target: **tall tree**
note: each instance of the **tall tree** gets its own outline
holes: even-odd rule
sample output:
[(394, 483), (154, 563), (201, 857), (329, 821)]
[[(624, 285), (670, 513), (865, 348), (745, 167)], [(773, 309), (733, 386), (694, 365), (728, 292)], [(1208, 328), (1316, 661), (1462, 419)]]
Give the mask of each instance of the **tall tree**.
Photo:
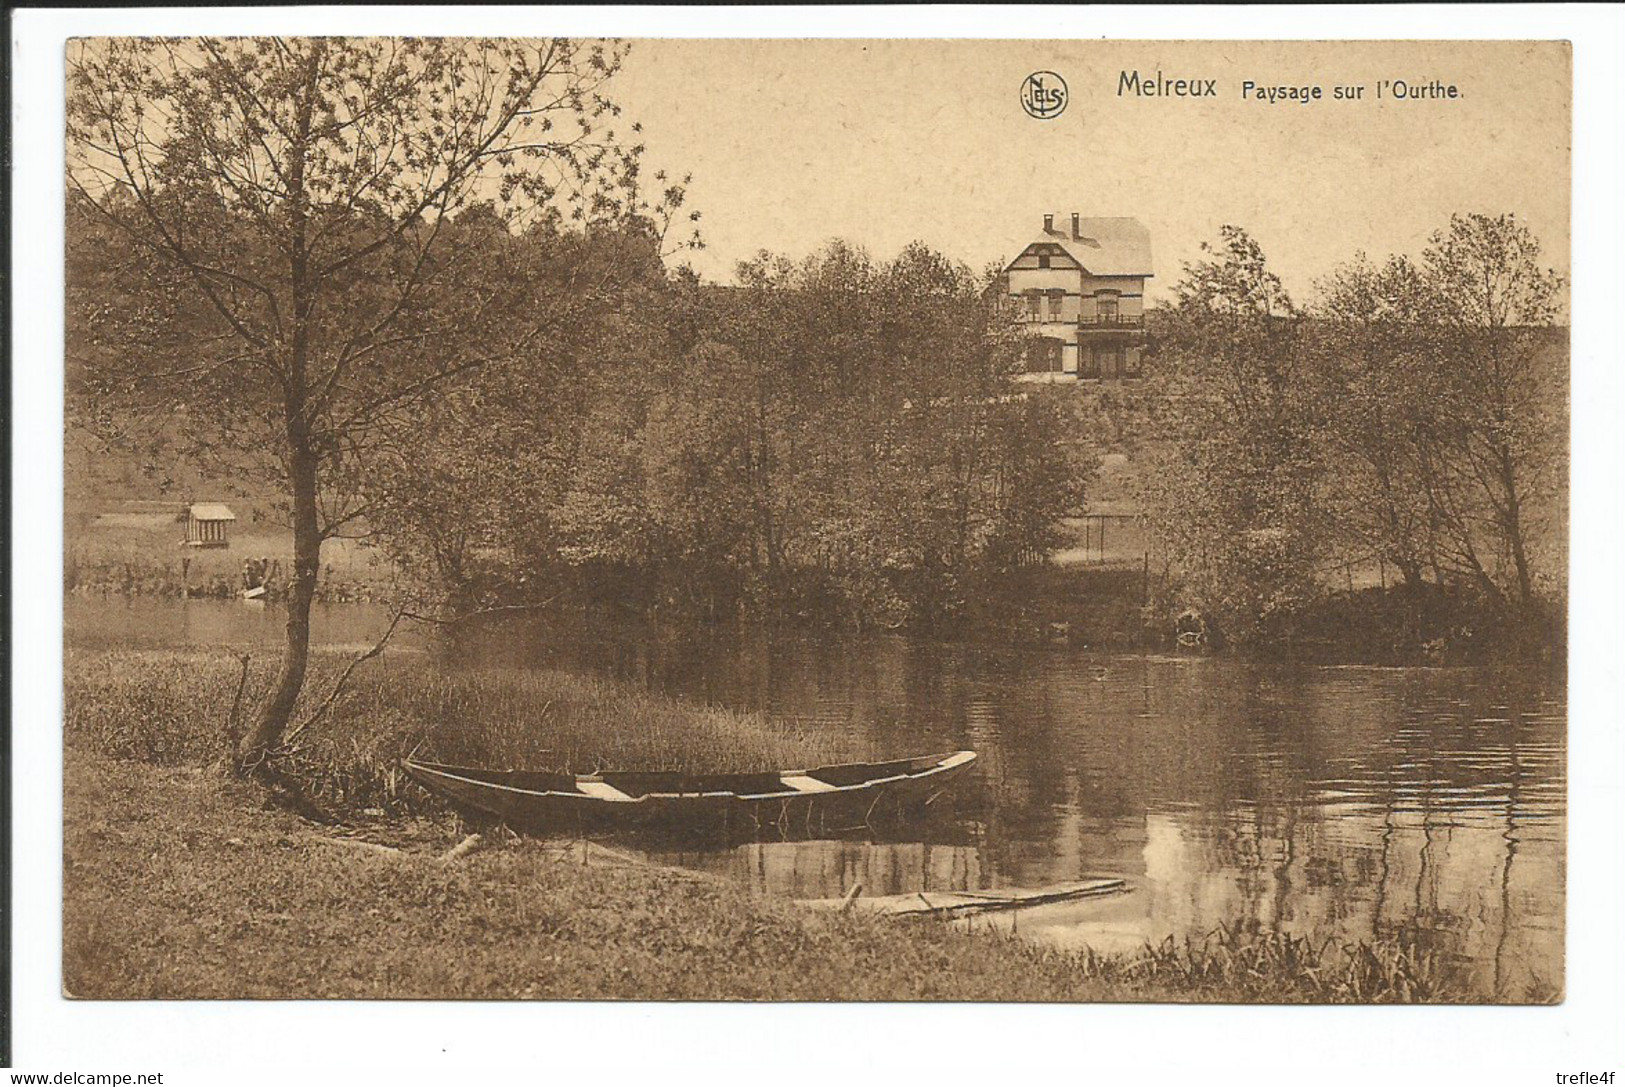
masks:
[(1318, 591), (1317, 570), (1323, 543), (1318, 495), (1322, 480), (1321, 413), (1304, 380), (1306, 355), (1301, 314), (1268, 266), (1262, 247), (1242, 229), (1226, 225), (1217, 246), (1203, 246), (1209, 258), (1187, 265), (1167, 319), (1166, 344), (1158, 365), (1163, 418), (1171, 433), (1170, 449), (1147, 476), (1145, 500), (1148, 514), (1177, 565), (1185, 572), (1196, 601), (1224, 618), (1234, 635), (1280, 637), (1294, 612)]
[(1379, 267), (1360, 255), (1323, 282), (1315, 313), (1314, 371), (1310, 378), (1329, 417), (1326, 432), (1332, 475), (1324, 492), (1326, 511), (1348, 561), (1365, 561), (1376, 556), (1399, 571), (1404, 585), (1415, 594), (1438, 555), (1437, 514), (1429, 496), (1439, 486), (1429, 470), (1437, 461), (1431, 438), (1439, 431), (1444, 393), (1435, 367), (1436, 323), (1429, 309), (1430, 292), (1421, 270), (1406, 257), (1392, 257)]
[[(513, 231), (542, 222), (614, 220), (639, 209), (639, 144), (619, 140), (609, 126), (620, 111), (605, 92), (624, 55), (617, 44), (548, 39), (91, 39), (71, 44), (68, 61), (68, 182), (78, 210), (94, 217), (136, 255), (127, 270), (156, 289), (146, 328), (126, 314), (98, 313), (84, 281), (69, 287), (86, 320), (102, 319), (76, 369), (77, 391), (93, 401), (160, 411), (194, 451), (231, 454), (266, 465), (288, 499), (294, 558), (283, 656), (277, 679), (237, 748), (238, 768), (253, 771), (281, 740), (304, 682), (321, 545), (367, 517), (353, 470), (402, 419), (452, 383), (495, 362), (543, 352), (562, 315), (537, 297), (521, 251), (503, 240)], [(656, 198), (663, 213), (681, 201), (681, 185)], [(479, 202), (492, 205), (490, 217), (458, 215)]]
[[(1531, 557), (1531, 495), (1561, 461), (1563, 392), (1555, 380), (1563, 369), (1554, 363), (1549, 330), (1554, 321), (1561, 280), (1556, 272), (1541, 266), (1539, 241), (1514, 215), (1453, 215), (1449, 226), (1435, 233), (1422, 259), (1441, 335), (1438, 364), (1446, 379), (1451, 428), (1442, 434), (1464, 488), (1488, 513), (1481, 519), (1510, 573), (1504, 594), (1521, 608), (1528, 608), (1535, 595), (1534, 566)], [(1457, 511), (1457, 546), (1471, 551), (1475, 520), (1470, 512)]]

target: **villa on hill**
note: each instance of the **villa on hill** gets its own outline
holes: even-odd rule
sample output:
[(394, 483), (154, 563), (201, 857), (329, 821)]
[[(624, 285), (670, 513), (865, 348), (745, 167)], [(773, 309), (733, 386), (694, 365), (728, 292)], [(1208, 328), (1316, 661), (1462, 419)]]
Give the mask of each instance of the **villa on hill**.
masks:
[(1145, 339), (1143, 296), (1145, 280), (1153, 276), (1149, 230), (1135, 219), (1124, 217), (1088, 218), (1072, 213), (1069, 228), (1056, 226), (1056, 215), (1044, 214), (1042, 230), (1005, 269), (1007, 299), (1034, 336), (1027, 352), (1026, 379), (1046, 381), (1076, 380), (1109, 381), (1139, 378)]

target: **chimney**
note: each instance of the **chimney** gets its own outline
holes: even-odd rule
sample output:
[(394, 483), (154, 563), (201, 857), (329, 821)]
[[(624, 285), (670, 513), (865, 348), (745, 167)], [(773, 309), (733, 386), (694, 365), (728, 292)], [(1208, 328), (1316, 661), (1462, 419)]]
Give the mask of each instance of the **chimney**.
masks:
[(1081, 239), (1080, 228), (1080, 217), (1079, 213), (1073, 212), (1071, 218), (1072, 239), (1077, 240)]
[(1044, 233), (1049, 234), (1054, 233), (1053, 221), (1054, 217), (1051, 213), (1044, 216)]

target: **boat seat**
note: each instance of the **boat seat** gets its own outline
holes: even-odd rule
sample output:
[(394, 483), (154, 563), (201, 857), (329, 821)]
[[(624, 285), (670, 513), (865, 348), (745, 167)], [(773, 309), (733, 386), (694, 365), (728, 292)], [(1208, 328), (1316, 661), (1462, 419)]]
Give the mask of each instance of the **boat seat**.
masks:
[(596, 799), (616, 801), (629, 801), (634, 799), (626, 793), (604, 782), (583, 781), (578, 779), (576, 783), (576, 789), (582, 794)]
[(837, 791), (838, 787), (803, 774), (785, 774), (780, 777), (781, 782), (786, 786), (798, 792), (810, 794)]

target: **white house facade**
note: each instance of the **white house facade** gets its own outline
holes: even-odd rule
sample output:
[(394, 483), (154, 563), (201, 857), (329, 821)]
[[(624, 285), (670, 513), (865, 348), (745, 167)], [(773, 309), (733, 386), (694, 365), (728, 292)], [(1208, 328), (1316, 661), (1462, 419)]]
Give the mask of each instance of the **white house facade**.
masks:
[(1027, 352), (1027, 369), (1030, 379), (1113, 381), (1140, 377), (1145, 336), (1143, 298), (1145, 281), (1153, 276), (1149, 231), (1133, 218), (1087, 218), (1074, 213), (1058, 227), (1054, 214), (1044, 215), (1043, 230), (1005, 269), (1009, 302), (1033, 336)]

